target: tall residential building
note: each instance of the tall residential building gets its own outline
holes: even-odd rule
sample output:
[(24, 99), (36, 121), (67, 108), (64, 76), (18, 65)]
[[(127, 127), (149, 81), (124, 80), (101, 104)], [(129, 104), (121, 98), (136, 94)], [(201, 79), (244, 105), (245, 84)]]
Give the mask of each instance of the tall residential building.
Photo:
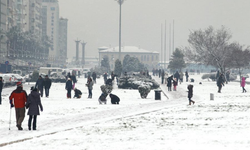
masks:
[(58, 44), (59, 46), (59, 7), (58, 0), (42, 0), (42, 33), (43, 35), (47, 35), (52, 42), (52, 47), (50, 48), (49, 55), (49, 63), (54, 64), (59, 64), (59, 55), (60, 57), (59, 49)]
[(65, 64), (67, 59), (67, 39), (68, 23), (68, 19), (62, 18), (60, 18), (59, 23), (59, 58), (60, 64)]
[(6, 31), (6, 21), (7, 5), (7, 0), (0, 0), (0, 14), (1, 12), (0, 17), (0, 63), (3, 63), (3, 61), (7, 61), (5, 59), (6, 53), (7, 55), (6, 39), (5, 35)]
[(42, 1), (40, 0), (25, 0), (25, 7), (26, 11), (25, 20), (26, 20), (25, 31), (29, 31), (35, 35), (38, 37), (36, 38), (41, 38), (42, 36)]

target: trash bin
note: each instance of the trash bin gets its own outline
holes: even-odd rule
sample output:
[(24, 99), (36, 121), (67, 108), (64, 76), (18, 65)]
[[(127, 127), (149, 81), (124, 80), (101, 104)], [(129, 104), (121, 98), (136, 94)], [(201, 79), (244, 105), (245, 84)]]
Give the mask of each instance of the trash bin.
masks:
[(210, 100), (214, 100), (214, 94), (212, 93), (210, 93)]
[(161, 90), (155, 90), (155, 100), (161, 100)]

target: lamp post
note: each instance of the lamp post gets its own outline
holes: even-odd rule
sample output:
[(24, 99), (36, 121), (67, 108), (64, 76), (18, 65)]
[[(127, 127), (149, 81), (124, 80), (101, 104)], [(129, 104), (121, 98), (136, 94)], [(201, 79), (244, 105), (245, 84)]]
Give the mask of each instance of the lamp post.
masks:
[(121, 62), (121, 7), (124, 1), (125, 0), (114, 0), (117, 1), (120, 7), (120, 11), (119, 20), (119, 59)]

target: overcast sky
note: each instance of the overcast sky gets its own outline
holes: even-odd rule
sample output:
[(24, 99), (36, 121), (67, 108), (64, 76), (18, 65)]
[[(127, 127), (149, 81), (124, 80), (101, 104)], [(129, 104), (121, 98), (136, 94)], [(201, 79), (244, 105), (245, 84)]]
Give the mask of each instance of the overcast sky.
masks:
[[(167, 22), (167, 34), (169, 34), (169, 26), (174, 20), (175, 36), (175, 47), (184, 47), (189, 45), (187, 41), (190, 30), (204, 29), (211, 25), (217, 29), (223, 25), (230, 30), (233, 36), (231, 41), (238, 41), (239, 43), (247, 46), (250, 45), (250, 0), (126, 0), (122, 6), (122, 46), (137, 46), (147, 50), (161, 52), (161, 25)], [(87, 42), (86, 47), (86, 53), (87, 57), (93, 57), (98, 56), (98, 47), (104, 46), (108, 46), (114, 47), (119, 45), (119, 4), (114, 0), (59, 0), (60, 12), (61, 17), (69, 19), (68, 26), (68, 58), (75, 56), (75, 50), (76, 48), (74, 40), (78, 39)]]

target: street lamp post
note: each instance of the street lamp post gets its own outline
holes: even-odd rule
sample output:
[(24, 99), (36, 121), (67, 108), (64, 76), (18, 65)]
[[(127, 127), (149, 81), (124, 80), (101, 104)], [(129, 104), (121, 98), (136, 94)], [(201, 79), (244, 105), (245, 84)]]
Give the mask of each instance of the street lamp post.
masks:
[(121, 7), (124, 1), (125, 0), (116, 0), (118, 3), (120, 7), (120, 11), (119, 20), (119, 59), (121, 62), (121, 8), (123, 7)]

